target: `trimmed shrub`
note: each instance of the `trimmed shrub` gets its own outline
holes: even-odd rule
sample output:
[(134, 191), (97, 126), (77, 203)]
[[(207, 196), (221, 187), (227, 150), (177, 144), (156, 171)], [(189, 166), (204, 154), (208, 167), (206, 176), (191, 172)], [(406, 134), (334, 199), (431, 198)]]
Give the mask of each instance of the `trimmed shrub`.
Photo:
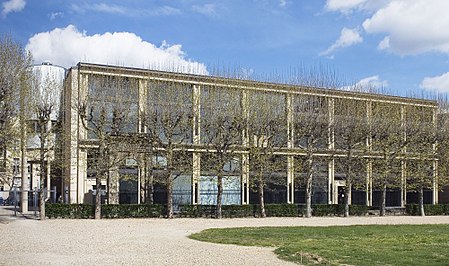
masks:
[[(266, 204), (265, 206), (265, 210), (267, 217), (298, 217), (298, 209), (297, 205), (293, 204)], [(255, 205), (257, 206), (257, 214), (260, 215), (259, 210), (259, 205)]]
[[(434, 204), (436, 205), (429, 204), (425, 204), (424, 207), (425, 214), (430, 216), (435, 215), (449, 215), (449, 204)], [(408, 215), (412, 215), (417, 216), (421, 215), (420, 210), (419, 204), (407, 204), (406, 207), (406, 212)]]
[[(102, 205), (102, 218), (130, 218), (153, 217), (161, 217), (165, 210), (164, 206), (156, 204), (153, 205), (145, 204), (115, 205), (111, 204)], [(87, 204), (46, 204), (46, 215), (50, 218), (68, 218), (85, 219), (94, 217), (95, 206)]]
[(52, 204), (46, 203), (46, 213), (47, 217), (52, 218), (72, 218), (83, 219), (92, 218), (94, 215), (94, 209), (93, 205), (85, 204), (64, 204), (56, 203)]

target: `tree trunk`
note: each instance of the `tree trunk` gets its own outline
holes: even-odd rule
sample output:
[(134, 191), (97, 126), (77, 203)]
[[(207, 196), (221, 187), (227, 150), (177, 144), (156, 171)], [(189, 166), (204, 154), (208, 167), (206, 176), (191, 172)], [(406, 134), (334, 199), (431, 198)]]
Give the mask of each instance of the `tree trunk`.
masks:
[(381, 196), (380, 203), (380, 216), (385, 216), (386, 214), (386, 197), (387, 185), (385, 184), (383, 184)]
[(40, 171), (39, 200), (39, 204), (40, 220), (45, 220), (45, 198), (44, 193), (45, 181), (45, 177), (46, 175), (44, 171), (45, 169), (45, 144), (46, 140), (45, 125), (41, 119), (40, 124), (41, 128), (40, 139)]
[(350, 180), (347, 180), (346, 184), (344, 192), (345, 199), (344, 200), (344, 217), (349, 217), (349, 201), (351, 188), (351, 184)]
[(220, 173), (217, 177), (217, 202), (216, 217), (217, 219), (221, 219), (222, 217), (222, 203), (223, 185), (223, 173)]
[(172, 175), (173, 175), (172, 171), (173, 167), (173, 149), (169, 146), (167, 153), (167, 175), (166, 180), (167, 178), (167, 218), (171, 219), (172, 217), (173, 219), (173, 179)]
[(101, 177), (102, 173), (99, 173), (96, 178), (96, 187), (95, 206), (95, 213), (94, 218), (97, 219), (101, 219)]
[(45, 206), (45, 190), (43, 186), (44, 185), (41, 185), (41, 189), (39, 191), (39, 206), (40, 214), (39, 216), (40, 220), (44, 220), (46, 219)]
[(424, 202), (423, 188), (422, 185), (419, 189), (419, 202), (420, 212), (421, 216), (425, 217)]
[(260, 205), (260, 216), (261, 218), (265, 218), (266, 216), (264, 200), (264, 185), (262, 173), (259, 173), (258, 181), (259, 179), (258, 186), (258, 190)]
[(145, 189), (145, 203), (149, 204), (153, 204), (154, 202), (154, 186), (153, 184), (154, 178), (152, 170), (150, 167), (147, 167), (145, 171), (145, 172), (147, 176), (145, 179), (146, 180)]
[(95, 211), (94, 218), (97, 219), (101, 219), (101, 182), (103, 178), (105, 178), (106, 171), (105, 167), (106, 161), (105, 163), (106, 158), (105, 153), (105, 139), (100, 137), (99, 144), (99, 157), (98, 168), (99, 170), (96, 177), (96, 186), (95, 207)]
[(308, 171), (306, 183), (306, 210), (305, 217), (307, 218), (311, 218), (312, 216), (312, 209), (311, 205), (312, 199), (311, 200), (312, 192), (313, 170), (313, 160), (314, 159), (310, 158), (306, 161), (308, 161)]

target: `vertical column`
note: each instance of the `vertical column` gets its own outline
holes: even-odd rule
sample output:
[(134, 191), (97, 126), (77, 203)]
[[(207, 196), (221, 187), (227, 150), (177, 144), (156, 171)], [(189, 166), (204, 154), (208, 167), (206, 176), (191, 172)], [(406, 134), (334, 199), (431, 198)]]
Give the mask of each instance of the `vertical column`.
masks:
[[(407, 191), (406, 187), (407, 183), (407, 164), (404, 158), (403, 160), (402, 158), (401, 163), (401, 207), (404, 207), (406, 204), (406, 197)], [(400, 112), (401, 111), (400, 115), (401, 123), (402, 128), (404, 128), (403, 137), (403, 141), (406, 141), (407, 137), (407, 134), (405, 129), (406, 123), (406, 109), (404, 105), (403, 106), (402, 104)], [(407, 151), (405, 145), (402, 152), (405, 154)]]
[(337, 201), (338, 203), (338, 189), (335, 184), (334, 167), (335, 169), (335, 161), (334, 159), (330, 159), (328, 163), (328, 204), (336, 204)]
[(28, 212), (28, 193), (29, 187), (27, 161), (26, 151), (27, 139), (27, 134), (25, 129), (26, 127), (26, 119), (27, 119), (25, 111), (26, 105), (25, 99), (26, 95), (26, 89), (25, 84), (21, 84), (20, 88), (19, 97), (20, 97), (19, 101), (20, 109), (19, 113), (20, 115), (19, 119), (21, 131), (20, 129), (20, 152), (21, 156), (20, 161), (21, 167), (21, 187), (22, 191), (21, 196), (21, 202), (24, 204), (21, 204), (20, 209), (22, 213)]
[(142, 165), (139, 159), (138, 169), (137, 186), (137, 204), (140, 204), (141, 202), (141, 179), (143, 171), (143, 169)]
[(142, 133), (146, 133), (147, 131), (147, 126), (145, 123), (145, 115), (147, 103), (147, 95), (148, 81), (146, 80), (139, 80), (138, 95), (139, 95), (138, 104), (139, 108), (138, 121), (138, 132)]
[[(438, 162), (435, 158), (433, 161), (433, 197), (432, 204), (438, 204)], [(437, 130), (437, 109), (435, 108), (433, 109), (432, 120), (434, 130)], [(433, 150), (433, 154), (436, 154), (436, 148), (437, 143), (433, 143), (432, 150)]]
[[(368, 206), (372, 206), (372, 162), (371, 158), (369, 158), (366, 163), (366, 205)], [(367, 100), (366, 105), (366, 116), (367, 122), (369, 126), (369, 132), (366, 140), (366, 144), (368, 152), (369, 153), (371, 153), (372, 149), (372, 102)]]
[[(291, 149), (294, 145), (294, 134), (293, 111), (293, 102), (292, 104), (293, 99), (291, 94), (286, 94), (286, 105), (287, 129), (287, 148)], [(295, 192), (294, 186), (294, 155), (288, 155), (287, 158), (287, 203), (294, 204), (294, 190)]]
[(438, 162), (439, 161), (435, 160), (433, 162), (433, 200), (432, 204), (438, 204), (439, 201), (438, 196)]
[[(193, 109), (193, 139), (192, 139), (194, 147), (200, 144), (201, 112), (201, 89), (199, 85), (193, 85), (192, 107)], [(192, 158), (192, 166), (193, 164), (192, 171), (192, 204), (199, 204), (200, 202), (199, 194), (200, 164), (201, 153), (194, 150)]]
[[(146, 168), (148, 168), (147, 159), (151, 160), (151, 158), (144, 158), (149, 154), (153, 154), (150, 152), (151, 147), (150, 143), (146, 142), (143, 148), (144, 150), (139, 159), (138, 184), (138, 189), (137, 191), (138, 195), (137, 200), (139, 205), (143, 202), (147, 203), (147, 196), (145, 190), (142, 186), (142, 179), (144, 179), (144, 186), (148, 185), (147, 184), (147, 172), (151, 170)], [(138, 117), (138, 133), (147, 133), (147, 125), (145, 119), (147, 110), (148, 86), (148, 80), (140, 79), (138, 86), (138, 108), (139, 112)], [(144, 198), (142, 197), (144, 194)]]
[[(249, 204), (249, 154), (246, 152), (242, 154), (241, 161), (241, 167), (242, 171), (241, 176), (241, 205)], [(246, 90), (242, 90), (241, 99), (241, 104), (242, 114), (245, 120), (246, 124), (243, 130), (242, 135), (242, 143), (244, 147), (248, 147), (249, 143), (248, 128), (249, 113), (248, 100), (248, 93)]]
[[(335, 183), (335, 161), (332, 157), (328, 163), (328, 204), (334, 204), (338, 203), (338, 189)], [(328, 150), (334, 150), (335, 146), (335, 135), (334, 137), (335, 132), (333, 128), (335, 119), (334, 116), (334, 105), (335, 103), (333, 98), (327, 98), (328, 108), (328, 117), (329, 121), (328, 130)]]
[[(78, 146), (78, 140), (87, 138), (86, 131), (83, 126), (81, 121), (77, 121), (78, 130), (76, 148), (76, 165), (77, 163), (76, 179), (71, 182), (71, 186), (73, 184), (75, 185), (70, 187), (70, 202), (75, 203), (81, 204), (84, 200), (84, 181), (86, 177), (87, 167), (87, 152), (80, 150)], [(89, 76), (86, 74), (79, 74), (79, 89), (78, 96), (82, 99), (88, 94), (88, 90)]]

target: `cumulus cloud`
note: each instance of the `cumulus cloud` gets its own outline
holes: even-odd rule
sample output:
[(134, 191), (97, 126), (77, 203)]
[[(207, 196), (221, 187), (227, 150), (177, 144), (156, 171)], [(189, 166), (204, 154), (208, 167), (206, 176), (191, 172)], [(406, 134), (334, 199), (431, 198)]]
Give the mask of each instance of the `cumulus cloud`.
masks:
[(348, 86), (341, 87), (340, 89), (345, 90), (353, 91), (368, 92), (376, 92), (380, 90), (378, 89), (382, 89), (385, 88), (389, 86), (388, 81), (384, 80), (381, 80), (378, 75), (374, 75), (376, 76), (372, 76), (364, 78), (355, 83), (355, 84)]
[(449, 92), (449, 72), (447, 72), (439, 76), (432, 77), (428, 77), (424, 78), (419, 87), (429, 90), (446, 93)]
[(3, 2), (2, 7), (3, 7), (2, 12), (2, 16), (4, 17), (9, 13), (14, 12), (18, 12), (24, 9), (24, 8), (26, 4), (25, 0), (8, 0), (10, 1)]
[(322, 55), (328, 55), (330, 54), (337, 49), (351, 46), (355, 44), (363, 42), (363, 39), (360, 35), (357, 29), (353, 29), (343, 28), (340, 35), (339, 39), (326, 50), (319, 54)]
[(389, 50), (400, 55), (413, 55), (433, 51), (449, 53), (449, 16), (447, 16), (447, 10), (449, 10), (449, 1), (445, 0), (416, 0), (412, 1), (402, 0), (392, 0), (391, 2), (378, 10), (374, 14), (371, 18), (366, 19), (363, 23), (363, 27), (366, 32), (372, 34), (386, 34), (386, 36), (378, 46), (378, 49)]
[(162, 70), (168, 70), (187, 73), (207, 74), (207, 70), (204, 64), (187, 59), (185, 54), (180, 44), (170, 45), (164, 42), (159, 47), (142, 39), (133, 33), (125, 32), (119, 32), (89, 35), (85, 32), (80, 32), (74, 25), (70, 25), (65, 28), (56, 28), (52, 31), (39, 33), (31, 37), (26, 45), (26, 49), (32, 53), (34, 59), (38, 62), (49, 60), (54, 64), (70, 67), (81, 61), (85, 62), (157, 69)]

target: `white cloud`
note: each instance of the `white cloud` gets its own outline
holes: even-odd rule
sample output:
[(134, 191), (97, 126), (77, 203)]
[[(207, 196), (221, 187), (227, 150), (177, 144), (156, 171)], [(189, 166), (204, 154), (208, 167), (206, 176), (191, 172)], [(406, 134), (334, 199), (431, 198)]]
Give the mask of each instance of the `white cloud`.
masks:
[(18, 12), (24, 9), (24, 8), (26, 4), (25, 0), (8, 0), (10, 1), (3, 2), (2, 5), (3, 7), (2, 12), (2, 16), (5, 17), (8, 13), (13, 12)]
[(280, 7), (285, 7), (287, 4), (288, 3), (287, 0), (279, 0), (279, 3)]
[(31, 37), (26, 46), (26, 50), (30, 51), (37, 63), (48, 60), (55, 64), (61, 65), (65, 67), (69, 67), (75, 65), (78, 61), (102, 64), (109, 64), (167, 70), (189, 73), (207, 74), (207, 70), (204, 64), (187, 59), (181, 45), (177, 44), (173, 45), (168, 45), (165, 41), (158, 47), (151, 43), (145, 41), (133, 33), (125, 32), (119, 32), (89, 35), (84, 32), (80, 32), (74, 25), (70, 25), (65, 28), (56, 28), (52, 31), (39, 33)]
[(202, 5), (196, 5), (192, 6), (192, 10), (198, 13), (208, 16), (216, 16), (217, 14), (217, 6), (214, 4), (206, 4)]
[(329, 10), (330, 11), (338, 11), (344, 13), (350, 13), (353, 9), (357, 9), (358, 8), (368, 0), (327, 0), (325, 7), (325, 9)]
[(98, 4), (81, 4), (83, 5), (73, 4), (71, 5), (71, 9), (76, 12), (82, 14), (88, 12), (98, 12), (118, 15), (133, 16), (162, 16), (177, 15), (183, 13), (179, 9), (168, 6), (162, 6), (149, 9), (137, 9), (129, 8), (124, 6), (116, 5), (112, 5), (104, 3), (100, 3)]
[(380, 89), (381, 89), (385, 88), (389, 86), (388, 81), (384, 80), (381, 80), (378, 75), (374, 75), (376, 76), (372, 76), (364, 78), (352, 85), (348, 86), (341, 87), (340, 89), (353, 91), (370, 92), (376, 92)]
[(428, 77), (424, 78), (419, 87), (429, 90), (431, 90), (439, 92), (445, 92), (445, 93), (449, 92), (449, 72), (448, 72), (439, 76), (433, 77)]
[(326, 50), (319, 54), (322, 55), (328, 55), (330, 54), (337, 49), (351, 46), (355, 44), (363, 42), (363, 38), (362, 38), (357, 30), (358, 29), (353, 29), (343, 28), (340, 35), (339, 39)]
[(50, 20), (53, 20), (57, 18), (61, 18), (65, 15), (64, 14), (63, 12), (54, 12), (52, 13), (51, 13), (49, 17), (50, 17)]
[(449, 1), (445, 0), (392, 0), (390, 3), (377, 10), (371, 18), (367, 19), (363, 22), (363, 27), (367, 33), (374, 34), (386, 34), (386, 38), (379, 44), (378, 48), (391, 51), (400, 55), (413, 55), (433, 51), (449, 53), (449, 16), (446, 14), (449, 9)]
[(349, 15), (356, 11), (361, 11), (374, 12), (388, 4), (392, 0), (327, 0), (326, 3), (325, 8), (327, 11), (338, 12), (343, 13), (341, 14)]

